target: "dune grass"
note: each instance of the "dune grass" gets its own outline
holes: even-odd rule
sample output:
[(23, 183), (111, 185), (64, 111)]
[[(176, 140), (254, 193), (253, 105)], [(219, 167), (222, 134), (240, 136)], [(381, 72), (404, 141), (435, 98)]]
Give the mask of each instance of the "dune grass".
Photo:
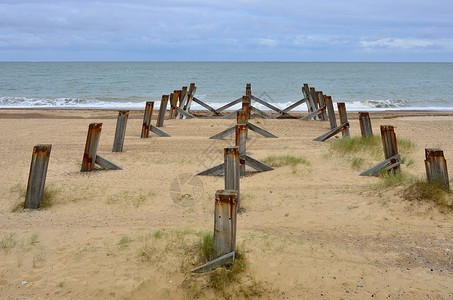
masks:
[[(370, 166), (379, 161), (384, 159), (381, 137), (376, 135), (372, 137), (359, 137), (345, 138), (336, 140), (330, 144), (330, 148), (351, 163), (351, 167), (358, 170), (364, 168), (365, 164)], [(414, 150), (416, 146), (412, 141), (405, 139), (397, 138), (397, 143), (398, 151), (401, 156), (402, 164), (409, 166), (414, 164), (414, 160), (407, 155)]]
[[(54, 183), (50, 182), (45, 184), (43, 195), (40, 202), (39, 208), (44, 209), (52, 207), (56, 202), (58, 194), (60, 193), (60, 189)], [(18, 200), (19, 200), (13, 208), (11, 212), (15, 212), (24, 208), (24, 204), (27, 190), (27, 188), (23, 183), (18, 183), (10, 188), (10, 192), (18, 194)]]
[(401, 194), (403, 199), (411, 201), (421, 201), (433, 203), (440, 206), (449, 208), (453, 210), (453, 193), (445, 188), (441, 183), (435, 183), (429, 184), (425, 177), (420, 179), (412, 180), (403, 190)]
[(299, 164), (303, 164), (309, 166), (310, 162), (303, 157), (298, 156), (286, 155), (272, 155), (264, 158), (262, 161), (267, 164), (273, 167), (294, 166), (298, 165)]

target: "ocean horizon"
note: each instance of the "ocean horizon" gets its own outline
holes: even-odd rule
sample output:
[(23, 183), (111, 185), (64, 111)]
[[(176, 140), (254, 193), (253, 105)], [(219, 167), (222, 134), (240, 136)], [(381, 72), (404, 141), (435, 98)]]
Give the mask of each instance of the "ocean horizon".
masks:
[[(453, 63), (409, 62), (235, 62), (222, 62), (186, 61), (164, 62), (120, 61), (116, 62), (0, 62), (0, 108), (73, 108), (96, 109), (143, 109), (146, 101), (155, 101), (158, 108), (161, 97), (193, 82), (197, 85), (196, 97), (215, 108), (219, 107), (240, 97), (245, 93), (245, 85), (251, 82), (253, 95), (283, 109), (303, 98), (301, 88), (304, 83), (332, 97), (333, 102), (345, 102), (348, 110), (453, 110)], [(198, 110), (205, 109), (193, 102), (192, 109)], [(295, 110), (307, 110), (303, 104)]]

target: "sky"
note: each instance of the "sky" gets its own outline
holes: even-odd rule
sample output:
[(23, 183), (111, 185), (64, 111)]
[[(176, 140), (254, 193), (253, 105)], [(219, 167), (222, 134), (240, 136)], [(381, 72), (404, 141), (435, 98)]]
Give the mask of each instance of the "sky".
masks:
[(95, 1), (77, 0), (71, 1), (49, 0), (0, 0), (0, 61), (324, 61), (453, 62), (453, 0), (336, 0), (292, 0), (288, 1), (268, 0), (191, 0), (151, 0)]

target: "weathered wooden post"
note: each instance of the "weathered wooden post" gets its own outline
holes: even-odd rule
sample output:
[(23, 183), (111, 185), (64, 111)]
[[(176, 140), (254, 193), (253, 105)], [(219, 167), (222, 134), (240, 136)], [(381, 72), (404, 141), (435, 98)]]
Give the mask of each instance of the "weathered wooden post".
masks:
[(153, 101), (149, 101), (151, 102), (146, 102), (146, 106), (145, 109), (143, 122), (142, 129), (141, 138), (147, 138), (149, 135), (149, 133), (151, 125), (151, 119), (153, 111), (154, 103)]
[(98, 143), (99, 145), (100, 136), (102, 127), (102, 123), (90, 123), (89, 126), (86, 143), (82, 163), (81, 172), (89, 172), (93, 170), (95, 165)]
[(181, 92), (180, 90), (174, 90), (170, 97), (170, 119), (175, 119), (176, 117), (176, 109), (178, 106), (179, 96)]
[(43, 145), (38, 145), (34, 146), (31, 163), (29, 176), (27, 188), (24, 205), (24, 208), (35, 209), (39, 208), (41, 200), (43, 196), (45, 185), (46, 177), (48, 166), (51, 150), (52, 145), (48, 144)]
[(337, 127), (336, 118), (332, 100), (331, 96), (326, 96), (325, 99), (328, 115), (329, 120), (331, 129), (333, 129)]
[(156, 127), (163, 127), (164, 120), (167, 106), (169, 95), (163, 95), (161, 101), (158, 117), (156, 125)]
[(122, 152), (123, 148), (127, 122), (128, 118), (129, 112), (128, 110), (121, 110), (123, 111), (119, 111), (116, 127), (114, 141), (113, 145), (112, 152)]
[(246, 150), (247, 130), (247, 125), (245, 124), (243, 125), (236, 125), (236, 129), (235, 144), (239, 148), (240, 168), (240, 176), (244, 176), (245, 174), (245, 169), (246, 163), (245, 165)]
[(448, 191), (450, 189), (448, 172), (447, 167), (446, 161), (444, 157), (443, 150), (438, 149), (426, 148), (425, 151), (425, 164), (427, 179), (430, 184), (439, 184), (440, 186)]
[[(314, 87), (310, 87), (309, 92), (309, 96), (314, 106), (314, 111), (316, 111), (319, 107), (318, 99), (316, 93), (316, 91)], [(321, 119), (317, 116), (313, 118), (315, 119), (313, 120), (317, 120)]]
[[(346, 110), (345, 103), (337, 103), (338, 107), (339, 115), (340, 119), (340, 123), (343, 124), (348, 123), (348, 120)], [(342, 136), (345, 137), (350, 137), (349, 129), (349, 125), (345, 130), (342, 131)]]
[(383, 148), (385, 156), (385, 160), (375, 165), (360, 173), (360, 176), (377, 176), (385, 171), (389, 172), (390, 170), (394, 172), (400, 169), (401, 162), (401, 158), (398, 153), (396, 136), (394, 132), (394, 127), (389, 125), (380, 126)]
[(235, 190), (238, 192), (237, 195), (238, 211), (239, 210), (240, 200), (240, 165), (239, 146), (229, 147), (224, 148), (224, 158), (225, 190)]
[(397, 143), (397, 141), (393, 126), (389, 125), (381, 125), (380, 127), (384, 153), (385, 155), (385, 159), (389, 159), (389, 158), (398, 154)]
[(215, 257), (219, 257), (235, 251), (236, 247), (236, 235), (238, 192), (235, 190), (217, 190), (215, 197), (214, 233), (214, 238), (213, 245)]
[[(325, 100), (325, 96), (323, 95), (322, 91), (317, 91), (316, 93), (317, 97), (317, 100), (319, 104), (320, 109), (321, 108), (326, 106)], [(327, 116), (326, 111), (323, 111), (320, 116), (322, 121), (327, 121)]]
[(359, 112), (359, 120), (362, 137), (371, 137), (373, 136), (371, 123), (370, 119), (369, 114), (368, 112)]

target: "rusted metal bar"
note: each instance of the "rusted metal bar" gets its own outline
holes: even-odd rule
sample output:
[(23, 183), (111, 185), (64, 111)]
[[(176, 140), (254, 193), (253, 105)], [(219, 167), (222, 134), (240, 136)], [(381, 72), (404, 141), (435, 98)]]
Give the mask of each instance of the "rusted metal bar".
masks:
[(192, 273), (205, 273), (225, 264), (232, 263), (234, 263), (235, 257), (235, 253), (234, 251), (219, 257), (193, 270), (192, 269)]
[[(325, 109), (326, 105), (325, 101), (325, 97), (322, 92), (322, 91), (318, 91), (316, 92), (319, 105), (320, 108), (324, 107)], [(325, 110), (321, 113), (320, 117), (322, 121), (327, 121), (327, 117), (326, 110)]]
[(447, 190), (450, 189), (448, 172), (447, 168), (447, 164), (443, 152), (443, 150), (430, 148), (425, 148), (425, 164), (427, 179), (430, 184), (439, 184), (443, 188)]
[(248, 155), (245, 156), (245, 161), (246, 165), (256, 170), (257, 171), (262, 172), (274, 170), (272, 167), (260, 161), (253, 158)]
[(324, 134), (314, 139), (314, 141), (320, 141), (320, 142), (324, 141), (333, 136), (349, 128), (349, 123), (347, 122), (343, 124), (342, 124), (339, 126), (338, 126)]
[(385, 159), (387, 159), (397, 154), (398, 154), (397, 143), (397, 141), (393, 126), (389, 125), (381, 125), (380, 128), (383, 147), (384, 152), (385, 156)]
[(279, 137), (275, 135), (249, 122), (247, 124), (247, 132), (248, 130), (249, 129), (265, 137), (266, 138), (277, 138)]
[(379, 163), (360, 173), (360, 176), (377, 176), (383, 172), (392, 170), (399, 167), (401, 163), (401, 158), (399, 154), (396, 154), (396, 155), (389, 158), (380, 163)]
[(114, 141), (113, 145), (112, 152), (122, 152), (123, 148), (127, 122), (128, 118), (129, 112), (128, 110), (121, 110), (123, 111), (119, 111), (116, 127)]
[(90, 123), (89, 126), (86, 143), (83, 158), (81, 172), (88, 172), (93, 171), (96, 158), (98, 143), (99, 145), (100, 136), (102, 127), (102, 123)]
[(161, 102), (160, 106), (157, 120), (156, 127), (163, 127), (166, 110), (169, 97), (169, 95), (162, 95)]
[(369, 114), (368, 112), (359, 112), (359, 120), (362, 137), (371, 137), (373, 136), (371, 123), (370, 119)]
[(170, 119), (175, 119), (176, 117), (176, 109), (178, 105), (179, 98), (181, 91), (182, 90), (174, 90), (170, 97)]
[[(345, 103), (337, 103), (338, 107), (339, 115), (340, 119), (340, 123), (343, 124), (348, 123), (348, 119), (347, 116)], [(346, 137), (348, 138), (350, 137), (349, 128), (349, 126), (342, 131), (342, 135), (344, 139)]]
[(218, 190), (215, 195), (214, 233), (214, 240), (213, 242), (214, 254), (216, 258), (235, 251), (236, 245), (236, 235), (238, 192), (235, 190)]
[(247, 83), (246, 86), (246, 96), (250, 98), (249, 99), (251, 98), (252, 94), (251, 87), (251, 83)]
[(193, 97), (193, 102), (194, 102), (204, 107), (216, 115), (220, 114), (213, 108), (209, 105), (200, 100), (195, 97)]
[(240, 168), (240, 176), (244, 176), (245, 174), (245, 163), (246, 147), (246, 143), (247, 125), (236, 125), (236, 129), (235, 144), (239, 148)]
[(239, 98), (217, 109), (216, 111), (220, 113), (222, 111), (234, 105), (241, 103), (242, 99), (242, 98), (243, 97)]
[(146, 106), (145, 109), (143, 122), (142, 129), (141, 138), (148, 138), (151, 125), (151, 119), (153, 111), (154, 103), (153, 101), (149, 101), (151, 102), (146, 102)]
[(35, 209), (39, 208), (44, 192), (46, 178), (48, 166), (51, 150), (52, 145), (48, 144), (43, 145), (38, 145), (34, 146), (32, 157), (28, 182), (24, 205), (24, 208)]
[(306, 102), (308, 100), (305, 98), (302, 99), (289, 106), (283, 110), (281, 110), (285, 113), (286, 113), (291, 110), (292, 110), (298, 106)]
[[(237, 190), (237, 195), (238, 209), (239, 211), (240, 195), (240, 165), (239, 146), (229, 147), (224, 148), (224, 166), (225, 190)], [(242, 124), (238, 126), (243, 126)]]
[(325, 105), (324, 107), (322, 107), (317, 109), (313, 112), (299, 119), (302, 120), (310, 120), (316, 117), (325, 113), (326, 109)]
[(329, 120), (331, 129), (333, 129), (337, 127), (336, 118), (332, 100), (331, 96), (326, 96), (325, 99), (328, 115)]

